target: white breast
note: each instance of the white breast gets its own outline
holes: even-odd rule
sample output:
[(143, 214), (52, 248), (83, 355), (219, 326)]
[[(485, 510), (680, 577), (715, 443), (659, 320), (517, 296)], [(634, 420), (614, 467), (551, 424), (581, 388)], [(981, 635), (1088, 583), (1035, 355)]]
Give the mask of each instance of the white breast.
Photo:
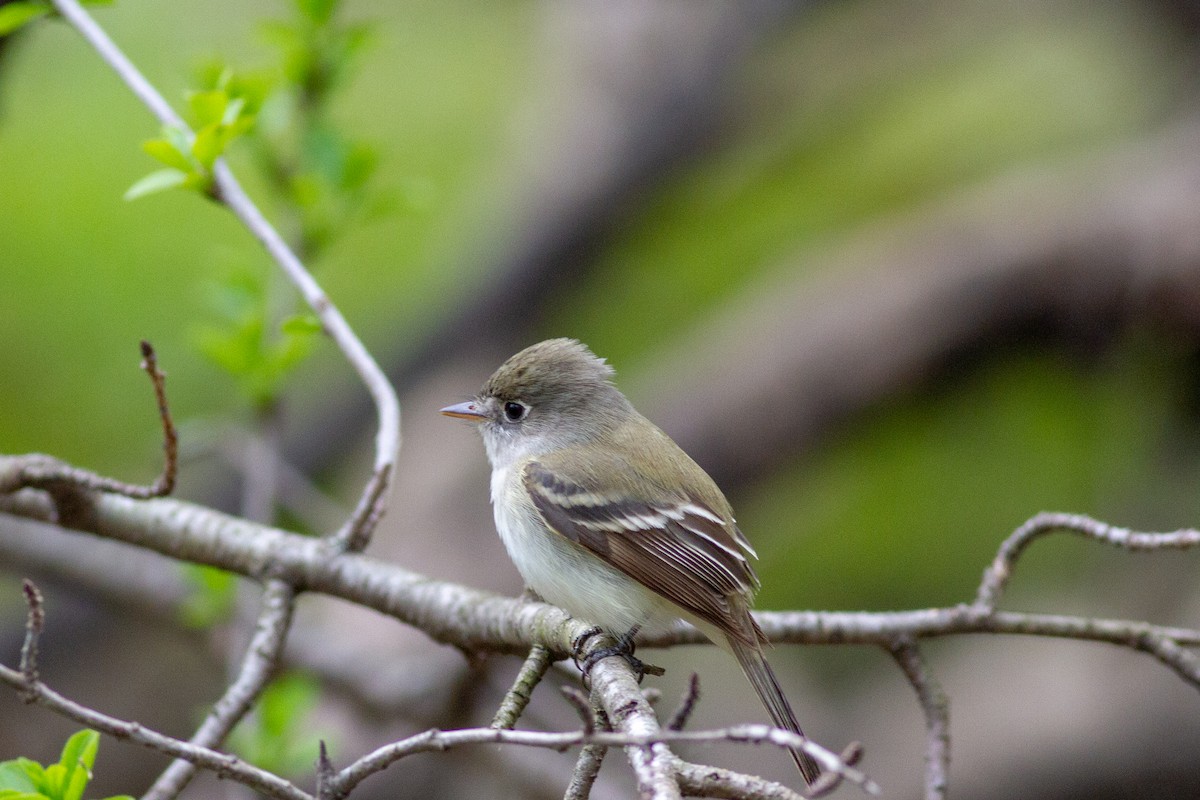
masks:
[(599, 625), (615, 635), (621, 635), (635, 626), (651, 629), (670, 622), (676, 616), (669, 602), (604, 562), (584, 548), (547, 528), (522, 485), (518, 467), (495, 469), (492, 474), (491, 493), (496, 527), (509, 555), (528, 586), (548, 602), (565, 610), (578, 619)]

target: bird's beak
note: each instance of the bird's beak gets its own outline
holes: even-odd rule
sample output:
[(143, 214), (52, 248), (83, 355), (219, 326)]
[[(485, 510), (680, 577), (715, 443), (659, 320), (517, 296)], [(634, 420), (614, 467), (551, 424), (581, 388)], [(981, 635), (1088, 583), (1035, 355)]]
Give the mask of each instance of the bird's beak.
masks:
[(480, 422), (487, 417), (481, 406), (478, 402), (473, 400), (445, 407), (440, 409), (440, 413), (446, 416), (469, 420), (467, 421)]

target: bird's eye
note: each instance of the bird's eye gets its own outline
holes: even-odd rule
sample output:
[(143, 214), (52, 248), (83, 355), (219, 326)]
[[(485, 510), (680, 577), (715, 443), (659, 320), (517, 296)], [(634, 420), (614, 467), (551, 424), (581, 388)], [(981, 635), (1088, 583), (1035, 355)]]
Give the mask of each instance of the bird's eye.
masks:
[(518, 402), (511, 401), (505, 403), (503, 408), (506, 419), (511, 422), (516, 422), (522, 420), (528, 413), (530, 407)]

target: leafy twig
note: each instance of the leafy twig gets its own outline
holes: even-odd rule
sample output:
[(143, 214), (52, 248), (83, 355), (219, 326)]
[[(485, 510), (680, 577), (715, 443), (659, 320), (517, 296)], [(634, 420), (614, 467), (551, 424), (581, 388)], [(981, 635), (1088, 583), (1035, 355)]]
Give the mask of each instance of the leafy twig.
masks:
[[(400, 442), (400, 410), (396, 393), (385, 375), (339, 311), (281, 236), (250, 199), (222, 158), (217, 159), (212, 167), (213, 197), (228, 207), (260, 242), (300, 293), (319, 320), (324, 331), (329, 335), (358, 374), (375, 402), (379, 424), (373, 473), (363, 494), (363, 498), (350, 521), (335, 539), (339, 546), (354, 551), (365, 547), (384, 507)], [(52, 0), (56, 9), (96, 50), (138, 97), (163, 124), (191, 134), (186, 124), (107, 35), (75, 0)]]

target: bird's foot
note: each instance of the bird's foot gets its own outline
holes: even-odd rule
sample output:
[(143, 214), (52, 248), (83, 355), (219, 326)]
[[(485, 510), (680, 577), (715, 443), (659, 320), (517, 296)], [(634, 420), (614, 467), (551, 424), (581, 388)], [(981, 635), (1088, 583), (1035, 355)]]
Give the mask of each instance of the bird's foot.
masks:
[(634, 655), (634, 638), (640, 628), (636, 627), (617, 638), (615, 645), (597, 648), (585, 654), (583, 650), (588, 640), (604, 632), (600, 627), (589, 628), (573, 641), (574, 654), (573, 659), (585, 678), (590, 684), (590, 672), (596, 663), (611, 656), (619, 656), (625, 659), (634, 672), (639, 684), (646, 674), (658, 676), (665, 674), (665, 670), (661, 667), (644, 662)]

